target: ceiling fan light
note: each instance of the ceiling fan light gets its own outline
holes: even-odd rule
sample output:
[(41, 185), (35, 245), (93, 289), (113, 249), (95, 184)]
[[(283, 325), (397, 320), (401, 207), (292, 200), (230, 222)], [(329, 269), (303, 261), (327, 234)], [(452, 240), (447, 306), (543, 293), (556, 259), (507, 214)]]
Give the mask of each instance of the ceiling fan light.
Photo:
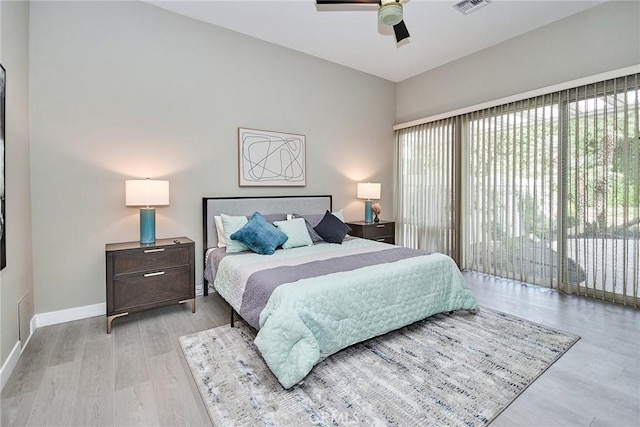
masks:
[(378, 18), (379, 22), (385, 25), (392, 26), (396, 25), (403, 20), (403, 12), (401, 3), (393, 2), (395, 3), (386, 3), (379, 7), (378, 12)]

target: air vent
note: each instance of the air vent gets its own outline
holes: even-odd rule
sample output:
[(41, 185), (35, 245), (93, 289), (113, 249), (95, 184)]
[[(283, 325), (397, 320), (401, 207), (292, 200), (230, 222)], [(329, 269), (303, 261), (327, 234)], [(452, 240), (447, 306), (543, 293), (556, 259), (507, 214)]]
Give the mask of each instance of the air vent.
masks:
[(490, 0), (464, 0), (452, 6), (456, 9), (461, 13), (467, 15), (485, 6), (490, 3)]

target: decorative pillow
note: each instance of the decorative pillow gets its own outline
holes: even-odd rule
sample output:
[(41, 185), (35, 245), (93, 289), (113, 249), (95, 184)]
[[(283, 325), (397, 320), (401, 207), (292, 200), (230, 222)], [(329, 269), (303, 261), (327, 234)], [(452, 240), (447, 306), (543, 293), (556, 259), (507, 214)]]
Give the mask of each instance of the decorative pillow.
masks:
[(330, 212), (326, 211), (325, 215), (318, 225), (314, 229), (324, 240), (330, 243), (337, 243), (341, 244), (347, 233), (351, 231), (351, 228)]
[(306, 215), (295, 214), (294, 213), (293, 218), (303, 218), (313, 227), (317, 226), (319, 223), (324, 217), (324, 213), (320, 214), (304, 214)]
[[(318, 242), (323, 241), (323, 238), (315, 231), (314, 227), (316, 227), (324, 217), (325, 214), (307, 214), (303, 215), (297, 214), (293, 214), (293, 218), (304, 218), (306, 222), (308, 231), (311, 238), (314, 243)], [(331, 213), (343, 222), (344, 222), (342, 209)]]
[(268, 222), (272, 224), (276, 221), (283, 221), (288, 219), (286, 214), (261, 214), (265, 219)]
[(307, 230), (306, 221), (302, 218), (285, 221), (275, 221), (274, 224), (277, 228), (286, 234), (288, 238), (286, 242), (282, 245), (283, 249), (287, 249), (304, 246), (310, 246), (314, 244)]
[(233, 240), (231, 239), (231, 235), (242, 228), (248, 222), (246, 216), (232, 216), (221, 214), (221, 218), (223, 226), (224, 234), (226, 242), (226, 252), (231, 253), (247, 251), (249, 249), (246, 245), (239, 241)]
[(247, 223), (239, 230), (233, 233), (230, 238), (241, 242), (257, 254), (270, 255), (274, 253), (276, 248), (286, 242), (288, 238), (287, 235), (271, 224), (259, 213), (255, 212)]
[(221, 216), (214, 216), (214, 221), (216, 228), (218, 244), (217, 245), (219, 248), (226, 247), (226, 237), (225, 237), (223, 225)]
[[(293, 218), (304, 219), (306, 227), (311, 239), (314, 243), (323, 241), (322, 237), (314, 230), (314, 227), (321, 221), (324, 216), (323, 214), (315, 215), (303, 215), (293, 214)], [(310, 221), (309, 217), (314, 217)], [(317, 220), (314, 218), (317, 217)]]
[(343, 213), (343, 209), (338, 210), (340, 211), (335, 211), (331, 213), (343, 222), (343, 223), (345, 222)]

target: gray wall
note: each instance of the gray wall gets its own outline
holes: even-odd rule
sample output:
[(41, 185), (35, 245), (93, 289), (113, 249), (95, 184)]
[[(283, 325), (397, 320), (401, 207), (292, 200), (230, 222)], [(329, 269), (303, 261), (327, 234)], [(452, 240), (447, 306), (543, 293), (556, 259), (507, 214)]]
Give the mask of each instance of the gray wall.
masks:
[(397, 123), (407, 122), (552, 85), (633, 65), (640, 64), (640, 2), (609, 2), (556, 22), (402, 82), (397, 85)]
[[(12, 349), (18, 341), (18, 301), (26, 294), (23, 307), (33, 308), (33, 290), (31, 217), (29, 147), (29, 113), (28, 54), (29, 2), (0, 1), (1, 26), (0, 60), (7, 73), (5, 148), (6, 146), (6, 168), (5, 172), (6, 184), (7, 234), (7, 266), (0, 274), (0, 365), (4, 363)], [(28, 322), (22, 326), (26, 328), (32, 315), (28, 311), (21, 316)], [(22, 346), (29, 333), (28, 329), (23, 331)]]
[[(375, 180), (383, 183), (382, 205), (392, 207), (393, 127), (395, 116), (395, 84), (315, 58), (181, 16), (141, 2), (35, 2), (31, 4), (30, 39), (31, 149), (34, 272), (36, 312), (40, 313), (105, 302), (105, 243), (138, 240), (138, 209), (124, 207), (124, 179), (151, 177), (170, 180), (171, 206), (157, 209), (157, 237), (185, 235), (197, 241), (197, 254), (201, 253), (201, 200), (202, 196), (293, 194), (333, 194), (335, 208), (345, 208), (346, 219), (361, 219), (364, 205), (355, 198), (356, 180)], [(237, 181), (237, 126), (304, 134), (307, 138), (307, 186), (303, 188), (239, 188)], [(202, 284), (201, 261), (198, 256), (197, 283)]]

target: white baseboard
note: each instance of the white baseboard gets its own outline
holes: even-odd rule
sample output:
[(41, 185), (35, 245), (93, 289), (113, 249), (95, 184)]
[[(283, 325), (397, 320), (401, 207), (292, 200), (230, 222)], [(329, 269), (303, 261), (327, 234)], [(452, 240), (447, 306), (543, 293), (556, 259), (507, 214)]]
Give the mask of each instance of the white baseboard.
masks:
[(34, 315), (30, 322), (30, 334), (23, 346), (19, 340), (15, 345), (0, 371), (0, 390), (4, 387), (14, 369), (17, 364), (22, 352), (26, 347), (37, 328), (67, 322), (102, 315), (106, 315), (106, 302), (97, 304), (56, 311)]
[[(106, 316), (106, 303), (99, 303), (96, 304), (78, 307), (46, 313), (36, 314), (31, 321), (31, 333), (35, 332), (37, 328), (61, 323), (88, 318), (101, 315)], [(201, 285), (196, 286), (196, 296), (201, 296), (203, 292), (202, 284)]]
[[(35, 332), (37, 328), (61, 323), (88, 318), (101, 315), (106, 316), (106, 303), (99, 303), (96, 304), (78, 307), (35, 315), (31, 322), (31, 333)], [(200, 296), (203, 295), (203, 287), (201, 283), (195, 287), (196, 296)]]
[(18, 362), (21, 352), (21, 344), (19, 340), (13, 348), (9, 356), (5, 362), (0, 370), (0, 390), (2, 390), (7, 382), (10, 376)]
[(92, 317), (102, 315), (106, 315), (106, 303), (99, 303), (97, 304), (84, 306), (68, 309), (45, 313), (35, 315), (32, 321), (32, 330), (42, 327)]

